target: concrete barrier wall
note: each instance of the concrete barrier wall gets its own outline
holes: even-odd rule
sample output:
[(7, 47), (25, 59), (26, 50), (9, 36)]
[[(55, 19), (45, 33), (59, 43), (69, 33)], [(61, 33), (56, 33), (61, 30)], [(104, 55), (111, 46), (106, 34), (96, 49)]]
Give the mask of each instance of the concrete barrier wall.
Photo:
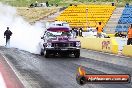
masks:
[(124, 47), (122, 53), (124, 55), (128, 56), (132, 56), (132, 45), (127, 45), (125, 46)]
[(118, 45), (115, 39), (113, 38), (93, 38), (81, 37), (76, 38), (81, 41), (81, 48), (89, 49), (94, 50), (100, 51), (113, 53), (117, 54), (118, 52)]

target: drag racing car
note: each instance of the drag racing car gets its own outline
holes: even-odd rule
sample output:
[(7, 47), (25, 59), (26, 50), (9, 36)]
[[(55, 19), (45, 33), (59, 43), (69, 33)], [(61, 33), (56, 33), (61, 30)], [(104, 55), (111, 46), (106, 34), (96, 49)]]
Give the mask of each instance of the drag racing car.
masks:
[(71, 30), (67, 27), (62, 26), (59, 26), (55, 27), (49, 27), (42, 37), (41, 38), (43, 41), (43, 43), (41, 43), (41, 50), (40, 54), (45, 56), (47, 58), (53, 55), (55, 56), (56, 55), (71, 55), (69, 54), (73, 55), (72, 54), (76, 57), (74, 58), (79, 58), (80, 56), (80, 48), (81, 46), (80, 41), (76, 40), (76, 39), (72, 34), (70, 31)]

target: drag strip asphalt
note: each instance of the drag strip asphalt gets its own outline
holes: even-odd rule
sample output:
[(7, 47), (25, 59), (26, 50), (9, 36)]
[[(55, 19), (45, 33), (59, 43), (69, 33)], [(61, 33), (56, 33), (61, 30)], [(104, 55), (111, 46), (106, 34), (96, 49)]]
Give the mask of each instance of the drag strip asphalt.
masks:
[(0, 55), (0, 88), (24, 88), (23, 84), (21, 82), (18, 78), (15, 73), (12, 69), (8, 63), (5, 59), (5, 58), (1, 53)]
[[(21, 74), (22, 78), (26, 81), (23, 83), (30, 85), (30, 87), (27, 86), (27, 88), (132, 88), (132, 83), (128, 84), (87, 84), (83, 86), (80, 86), (76, 81), (76, 75), (77, 69), (80, 65), (84, 67), (86, 70), (88, 74), (113, 74), (111, 73), (118, 74), (128, 74), (132, 75), (132, 59), (123, 57), (114, 56), (103, 54), (96, 52), (89, 51), (82, 49), (81, 50), (81, 57), (77, 59), (78, 58), (68, 57), (61, 57), (49, 58), (45, 58), (42, 56), (37, 55), (24, 51), (16, 49), (15, 48), (9, 49), (2, 47), (0, 47), (0, 52), (4, 54), (8, 59), (9, 62), (12, 63), (12, 64), (19, 74)], [(125, 65), (123, 63), (124, 61)], [(113, 59), (115, 58), (116, 60)], [(106, 61), (105, 59), (106, 57)], [(127, 62), (127, 66), (126, 64)]]

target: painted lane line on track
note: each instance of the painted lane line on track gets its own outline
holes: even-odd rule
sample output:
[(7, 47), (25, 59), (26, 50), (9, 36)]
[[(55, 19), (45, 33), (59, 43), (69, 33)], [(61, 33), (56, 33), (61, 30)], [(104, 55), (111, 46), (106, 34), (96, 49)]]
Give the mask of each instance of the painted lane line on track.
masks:
[(0, 74), (0, 88), (7, 88), (6, 85), (6, 84), (3, 77), (1, 71)]
[[(23, 84), (24, 88), (32, 88), (28, 83), (22, 76), (16, 69), (17, 68), (13, 67), (13, 65), (7, 58), (3, 53), (0, 53), (4, 58), (7, 63), (10, 67), (11, 69), (19, 80), (21, 80), (19, 81)], [(1, 87), (0, 86), (0, 88), (1, 88)]]

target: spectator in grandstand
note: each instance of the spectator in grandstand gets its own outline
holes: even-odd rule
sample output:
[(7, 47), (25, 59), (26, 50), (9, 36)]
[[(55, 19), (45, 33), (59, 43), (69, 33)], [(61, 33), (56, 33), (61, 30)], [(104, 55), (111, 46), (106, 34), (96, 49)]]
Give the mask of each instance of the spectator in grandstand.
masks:
[(77, 7), (77, 4), (73, 5)]
[(30, 5), (31, 8), (35, 6), (34, 5), (32, 2)]
[(117, 32), (116, 34), (115, 32), (115, 37), (122, 37), (121, 32)]
[(51, 4), (52, 7), (54, 4)]
[(46, 6), (49, 7), (49, 4), (47, 0), (46, 2)]
[(132, 23), (128, 29), (128, 36), (127, 45), (132, 45)]
[(122, 37), (122, 36), (121, 32), (117, 32), (115, 35), (115, 37)]
[(38, 1), (35, 2), (35, 7), (39, 6), (38, 5)]
[(100, 21), (99, 24), (96, 29), (97, 29), (97, 38), (101, 38), (101, 34), (103, 31), (103, 27)]
[(76, 33), (76, 36), (78, 36), (78, 29), (76, 28), (74, 29)]
[(56, 2), (55, 6), (58, 7), (58, 4)]
[(120, 32), (120, 36), (118, 37), (126, 38), (127, 35), (122, 32)]
[(120, 31), (119, 33), (119, 37), (122, 37), (122, 33)]
[(72, 6), (72, 4), (69, 5)]
[(76, 37), (76, 33), (74, 29), (76, 28), (72, 28), (71, 32), (73, 35), (73, 37)]
[(79, 36), (82, 37), (82, 31), (83, 31), (81, 27), (79, 30)]

